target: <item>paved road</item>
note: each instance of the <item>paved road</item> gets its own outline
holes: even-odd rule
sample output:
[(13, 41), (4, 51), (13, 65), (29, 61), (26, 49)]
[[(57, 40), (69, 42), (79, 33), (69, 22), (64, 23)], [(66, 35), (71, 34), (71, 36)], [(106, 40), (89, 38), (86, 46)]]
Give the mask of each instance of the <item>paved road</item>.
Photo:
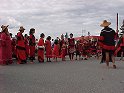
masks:
[(99, 61), (94, 59), (89, 59), (91, 60), (83, 61), (77, 61), (69, 62), (71, 61), (62, 62), (58, 62), (46, 63), (38, 64), (40, 63), (32, 64), (18, 65), (14, 64), (9, 66), (0, 66), (0, 93), (124, 93), (124, 60), (123, 62), (119, 61), (116, 62), (117, 66), (117, 69), (113, 69), (112, 66), (108, 69), (105, 65), (106, 64), (99, 64)]

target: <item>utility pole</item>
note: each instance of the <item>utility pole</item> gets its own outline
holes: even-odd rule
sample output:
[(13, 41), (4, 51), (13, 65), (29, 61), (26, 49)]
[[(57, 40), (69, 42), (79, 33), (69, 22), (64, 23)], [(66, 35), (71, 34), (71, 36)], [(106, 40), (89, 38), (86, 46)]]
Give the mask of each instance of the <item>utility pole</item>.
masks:
[(116, 32), (118, 33), (119, 32), (118, 27), (118, 14), (117, 12), (117, 17), (116, 22), (117, 20), (117, 25)]

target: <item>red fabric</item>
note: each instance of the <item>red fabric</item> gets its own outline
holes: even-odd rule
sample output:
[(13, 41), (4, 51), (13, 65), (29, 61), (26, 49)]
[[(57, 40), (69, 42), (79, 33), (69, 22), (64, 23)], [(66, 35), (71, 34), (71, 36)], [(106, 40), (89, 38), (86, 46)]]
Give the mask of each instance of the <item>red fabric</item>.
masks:
[(115, 46), (108, 46), (103, 44), (102, 48), (108, 50), (115, 50)]
[(29, 56), (29, 45), (26, 45), (26, 55)]
[(102, 41), (104, 40), (104, 37), (103, 36), (99, 36), (98, 39)]
[(53, 53), (53, 57), (59, 57), (59, 45), (54, 44)]
[(29, 39), (31, 40), (29, 41), (33, 44), (30, 44), (30, 45), (29, 49), (30, 47), (29, 52), (30, 57), (35, 57), (35, 39), (34, 35), (30, 35)]
[(118, 47), (115, 52), (114, 55), (116, 56), (119, 51), (120, 51), (121, 47)]
[(75, 43), (74, 38), (70, 38), (68, 39), (69, 45), (70, 47), (74, 47), (75, 45)]
[(99, 49), (98, 48), (97, 53), (102, 53), (102, 51), (103, 50)]
[(76, 50), (81, 52), (82, 50), (82, 44), (76, 44)]
[(68, 41), (69, 42), (68, 51), (70, 53), (74, 53), (75, 51), (75, 45), (74, 38), (69, 38)]
[[(23, 36), (22, 33), (19, 32), (17, 35), (17, 38), (19, 38), (17, 41), (17, 55), (18, 61), (21, 61), (26, 60), (26, 55), (27, 57), (26, 52), (26, 50), (25, 41)], [(20, 47), (21, 47), (21, 48), (20, 49)], [(24, 49), (21, 49), (22, 48)]]
[(1, 42), (0, 46), (1, 44), (0, 49), (0, 63), (1, 65), (5, 65), (6, 63), (10, 63), (11, 65), (12, 61), (12, 44), (11, 46), (12, 42), (9, 35), (8, 35), (3, 32), (4, 33), (1, 33), (0, 37), (1, 35), (0, 39), (1, 37)]
[(22, 33), (18, 32), (20, 33), (17, 33), (17, 38), (20, 38), (20, 40), (17, 40), (17, 46), (24, 47), (25, 49), (25, 41), (23, 36)]
[(34, 42), (35, 44), (35, 39), (34, 35), (31, 34), (29, 37), (29, 38), (33, 44)]
[(66, 54), (66, 48), (62, 48), (61, 55), (62, 58), (65, 58)]
[(35, 46), (31, 46), (28, 48), (30, 48), (29, 55), (30, 53), (30, 57), (35, 57)]
[[(40, 60), (44, 60), (44, 49), (38, 49), (38, 59)], [(41, 37), (38, 43), (38, 46), (44, 46), (44, 39), (42, 38)]]
[(19, 61), (27, 60), (26, 59), (26, 51), (24, 50), (17, 49), (17, 57)]
[(120, 46), (124, 46), (124, 38), (123, 36), (121, 44), (120, 45)]
[(98, 42), (98, 45), (102, 47), (103, 47), (103, 43), (102, 42)]
[(12, 52), (13, 56), (16, 56), (16, 39), (12, 39)]
[(25, 45), (27, 57), (29, 54), (29, 43), (28, 38), (25, 38)]
[(51, 41), (47, 40), (46, 39), (45, 46), (46, 52), (46, 56), (47, 58), (51, 58), (52, 56), (52, 52)]

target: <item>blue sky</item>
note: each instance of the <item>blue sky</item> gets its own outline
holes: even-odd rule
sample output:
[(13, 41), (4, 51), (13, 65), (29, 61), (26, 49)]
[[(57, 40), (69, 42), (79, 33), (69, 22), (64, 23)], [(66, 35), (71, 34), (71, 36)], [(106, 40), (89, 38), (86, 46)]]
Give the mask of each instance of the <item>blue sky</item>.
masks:
[(19, 26), (24, 26), (25, 28), (26, 29), (24, 34), (26, 33), (28, 34), (30, 28), (32, 28), (32, 27), (36, 29), (36, 33), (35, 34), (38, 39), (40, 33), (44, 32), (46, 36), (50, 35), (54, 38), (61, 35), (61, 34), (65, 34), (66, 32), (71, 33), (73, 33), (75, 37), (77, 36), (81, 36), (82, 34), (82, 29), (85, 29), (84, 34), (86, 35), (88, 31), (89, 33), (90, 31), (91, 35), (99, 35), (100, 31), (102, 28), (99, 26), (101, 22), (105, 19), (111, 22), (112, 23), (111, 26), (113, 29), (116, 29), (116, 14), (118, 11), (119, 15), (119, 27), (122, 23), (123, 18), (124, 20), (124, 13), (123, 9), (124, 5), (124, 0), (1, 0), (0, 7), (0, 25), (5, 24), (3, 25), (9, 24), (9, 30), (14, 34), (16, 34), (18, 32)]

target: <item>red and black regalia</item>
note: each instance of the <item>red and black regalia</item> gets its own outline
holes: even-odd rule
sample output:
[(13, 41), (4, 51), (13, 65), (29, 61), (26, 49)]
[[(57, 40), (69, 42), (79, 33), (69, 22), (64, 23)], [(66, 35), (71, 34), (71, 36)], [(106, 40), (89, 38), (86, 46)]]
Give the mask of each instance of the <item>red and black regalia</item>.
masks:
[(35, 36), (31, 34), (30, 33), (29, 42), (29, 50), (30, 60), (35, 60)]
[(16, 39), (14, 37), (12, 40), (12, 57), (15, 58), (16, 58)]
[(122, 37), (120, 41), (120, 45), (121, 51), (122, 52), (124, 53), (124, 37)]
[(28, 59), (29, 56), (29, 41), (28, 37), (25, 37), (25, 41), (26, 53)]
[(115, 39), (116, 33), (112, 28), (106, 27), (103, 29), (102, 30), (100, 36), (100, 40), (102, 48), (104, 52), (109, 52), (109, 55), (112, 55), (114, 53), (115, 49)]
[(46, 58), (51, 58), (52, 56), (52, 50), (51, 41), (50, 40), (46, 40), (45, 44), (46, 54)]
[(44, 44), (44, 39), (41, 37), (38, 43), (38, 60), (40, 63), (44, 62), (44, 47), (45, 49)]
[[(76, 46), (75, 44), (76, 52), (76, 57), (78, 55), (81, 56), (82, 49), (82, 45), (79, 40), (78, 42), (77, 40)], [(77, 59), (78, 58), (76, 58), (76, 59)]]
[(73, 54), (75, 51), (75, 42), (74, 38), (68, 38), (68, 44), (69, 42), (68, 48), (69, 52), (68, 50), (69, 54)]
[(115, 50), (115, 55), (118, 55), (118, 51), (119, 52), (123, 53), (122, 56), (124, 55), (124, 37), (121, 37), (119, 40), (119, 41), (116, 47), (117, 47), (116, 52)]

